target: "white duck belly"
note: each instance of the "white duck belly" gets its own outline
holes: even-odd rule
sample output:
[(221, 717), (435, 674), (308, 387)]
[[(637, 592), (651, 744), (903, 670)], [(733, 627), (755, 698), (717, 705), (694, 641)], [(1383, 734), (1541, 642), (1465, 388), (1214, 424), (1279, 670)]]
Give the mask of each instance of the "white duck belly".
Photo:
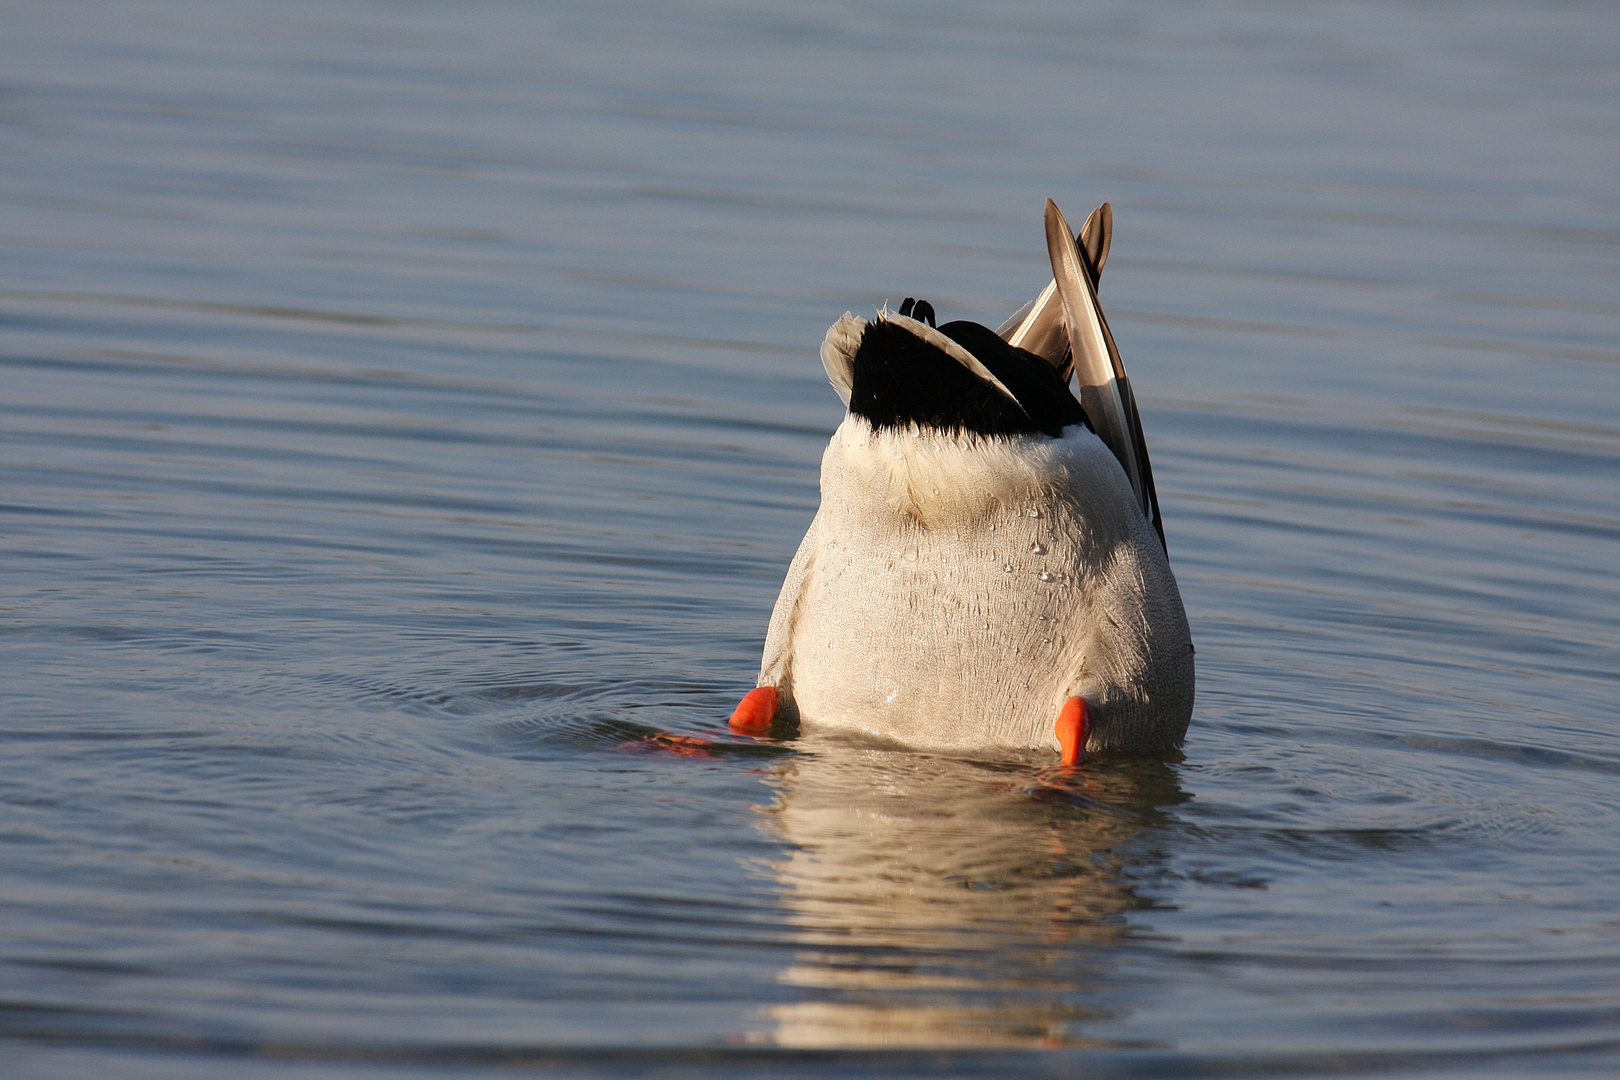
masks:
[(1129, 481), (1107, 446), (1083, 426), (1066, 428), (1059, 439), (1040, 434), (992, 437), (915, 428), (878, 430), (851, 413), (836, 432), (822, 460), (822, 505), (792, 565), (772, 617), (759, 684), (778, 688), (784, 709), (806, 728), (847, 729), (921, 748), (961, 751), (1056, 748), (1053, 722), (1068, 697), (1083, 696), (1091, 711), (1090, 750), (1148, 751), (1177, 745), (1187, 728), (1193, 700), (1192, 645), (1179, 593), (1159, 539), (1136, 506)]

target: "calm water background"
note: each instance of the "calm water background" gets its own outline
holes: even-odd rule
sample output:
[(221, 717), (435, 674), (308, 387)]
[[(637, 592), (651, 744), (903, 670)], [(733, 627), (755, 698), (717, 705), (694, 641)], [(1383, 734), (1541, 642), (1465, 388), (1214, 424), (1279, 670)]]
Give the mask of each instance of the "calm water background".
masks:
[[(6, 1076), (832, 1075), (1610, 1074), (1620, 1052), (1620, 15), (1599, 4), (454, 4), (10, 3), (0, 9), (0, 1054)], [(1139, 394), (1173, 556), (1199, 649), (1199, 702), (1183, 756), (1092, 765), (1083, 794), (1055, 799), (1026, 768), (805, 743), (697, 758), (624, 748), (654, 731), (713, 736), (754, 673), (770, 603), (817, 500), (816, 463), (840, 411), (815, 358), (834, 318), (911, 294), (992, 326), (1047, 281), (1040, 205), (1051, 194), (1077, 219), (1108, 198), (1118, 225), (1102, 293)]]

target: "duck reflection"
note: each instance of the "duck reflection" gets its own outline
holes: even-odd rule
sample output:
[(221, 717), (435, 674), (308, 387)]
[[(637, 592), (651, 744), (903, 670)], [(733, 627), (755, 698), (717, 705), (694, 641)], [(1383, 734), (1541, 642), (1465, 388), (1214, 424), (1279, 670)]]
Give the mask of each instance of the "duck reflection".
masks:
[(780, 979), (813, 992), (809, 1000), (773, 1008), (773, 1043), (798, 1048), (877, 1047), (1053, 1046), (1076, 1044), (1078, 1022), (1107, 1015), (1112, 946), (1126, 933), (1125, 913), (1144, 904), (1131, 890), (1146, 857), (1131, 844), (1158, 816), (1159, 808), (1182, 800), (1173, 772), (1161, 762), (1092, 766), (1074, 773), (1038, 772), (1034, 766), (972, 762), (828, 741), (801, 740), (799, 753), (772, 771), (778, 796), (766, 812), (768, 828), (793, 847), (787, 859), (770, 865), (800, 950)]

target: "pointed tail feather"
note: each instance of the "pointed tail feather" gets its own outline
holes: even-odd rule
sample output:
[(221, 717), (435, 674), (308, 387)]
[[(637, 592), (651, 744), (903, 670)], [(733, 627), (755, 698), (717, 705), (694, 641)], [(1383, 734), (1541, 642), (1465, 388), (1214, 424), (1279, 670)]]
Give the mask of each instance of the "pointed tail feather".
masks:
[[(1073, 366), (1068, 337), (1063, 321), (1062, 306), (1055, 279), (1034, 300), (1022, 308), (998, 328), (997, 334), (1010, 344), (1041, 356), (1052, 364), (1066, 382), (1072, 374)], [(1112, 223), (1111, 205), (1105, 202), (1089, 216), (1076, 241), (1087, 256), (1094, 288), (1098, 282), (1111, 245)]]
[[(1096, 295), (1096, 277), (1087, 255), (1075, 241), (1059, 208), (1049, 199), (1046, 205), (1046, 230), (1056, 289), (1067, 331), (1082, 404), (1096, 431), (1122, 465), (1145, 516), (1164, 543), (1163, 528), (1139, 415), (1125, 369)], [(1111, 208), (1107, 214), (1111, 232)], [(1101, 249), (1106, 258), (1106, 242)]]

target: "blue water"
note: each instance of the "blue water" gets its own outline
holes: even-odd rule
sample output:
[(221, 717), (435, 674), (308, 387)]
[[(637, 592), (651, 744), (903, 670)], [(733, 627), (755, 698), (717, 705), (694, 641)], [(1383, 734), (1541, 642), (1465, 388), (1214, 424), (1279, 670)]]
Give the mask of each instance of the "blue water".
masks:
[[(608, 4), (187, 2), (7, 4), (0, 16), (0, 1069), (15, 1077), (796, 1076), (1612, 1075), (1620, 1069), (1620, 24), (1609, 4)], [(1040, 209), (1050, 195), (1074, 218), (1109, 199), (1117, 226), (1101, 294), (1136, 388), (1199, 663), (1198, 707), (1182, 754), (1090, 763), (1078, 788), (1056, 793), (1028, 766), (797, 741), (691, 757), (647, 748), (655, 732), (713, 738), (754, 675), (770, 605), (817, 500), (817, 461), (840, 412), (815, 355), (836, 316), (921, 294), (945, 316), (997, 323), (1047, 281)]]

